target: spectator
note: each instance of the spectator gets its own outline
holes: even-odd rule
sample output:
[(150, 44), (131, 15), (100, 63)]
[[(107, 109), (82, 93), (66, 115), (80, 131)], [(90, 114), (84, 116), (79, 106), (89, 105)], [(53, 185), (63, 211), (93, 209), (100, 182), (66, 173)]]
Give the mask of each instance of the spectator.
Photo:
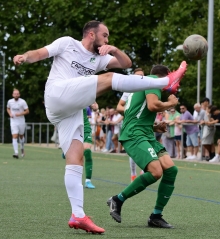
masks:
[(123, 122), (122, 121), (124, 117), (116, 110), (115, 109), (114, 114), (111, 122), (110, 120), (109, 123), (110, 125), (114, 125), (114, 130), (112, 138), (112, 142), (114, 143), (114, 150), (111, 151), (111, 153), (115, 153), (119, 151), (118, 144), (118, 138), (120, 130), (120, 128), (119, 124)]
[(202, 109), (206, 110), (210, 104), (210, 99), (206, 97), (205, 98), (204, 97), (202, 101), (201, 99), (201, 105)]
[(174, 121), (177, 116), (181, 114), (177, 111), (173, 107), (169, 109), (169, 113), (167, 123), (168, 121), (167, 132), (168, 133), (165, 133), (166, 140), (164, 145), (171, 158), (175, 158), (176, 156), (175, 136), (174, 131)]
[[(157, 124), (163, 121), (163, 112), (157, 112), (156, 119), (155, 120), (156, 125)], [(158, 142), (162, 143), (162, 141), (161, 136), (162, 138), (162, 133), (158, 132), (155, 132), (155, 137)]]
[(95, 113), (95, 131), (94, 135), (95, 141), (95, 150), (99, 150), (102, 149), (103, 145), (103, 144), (100, 137), (101, 131), (101, 125), (99, 123), (101, 115), (100, 116), (99, 110), (99, 108)]
[(105, 124), (107, 125), (106, 136), (107, 134), (106, 139), (106, 144), (105, 149), (102, 150), (102, 152), (108, 152), (112, 150), (114, 150), (114, 145), (112, 141), (112, 138), (114, 130), (114, 126), (109, 124), (110, 120), (111, 122), (114, 115), (114, 110), (115, 112), (114, 108), (110, 108), (108, 111), (108, 115), (106, 119)]
[(179, 122), (178, 124), (178, 120), (180, 119), (180, 115), (177, 115), (175, 119), (174, 120), (174, 129), (175, 141), (177, 156), (178, 159), (182, 158), (181, 157), (181, 140), (182, 126)]
[(211, 163), (216, 163), (220, 161), (220, 139), (218, 139), (217, 142), (217, 152), (215, 156), (215, 157), (208, 161)]
[[(193, 117), (195, 121), (199, 124), (199, 132), (198, 136), (199, 144), (201, 144), (202, 138), (203, 128), (200, 124), (205, 118), (206, 110), (203, 109), (201, 104), (200, 103), (196, 103), (195, 105), (194, 103), (194, 112)], [(208, 159), (209, 157), (209, 153), (203, 146), (202, 148), (202, 157), (205, 157), (203, 158)]]
[(90, 121), (91, 117), (92, 112), (90, 107), (88, 106), (87, 105), (86, 110), (87, 116)]
[[(220, 110), (216, 107), (218, 106), (212, 106), (210, 111), (210, 115), (211, 119), (209, 123), (209, 126), (214, 125), (218, 123), (220, 123)], [(220, 158), (219, 157), (219, 140), (220, 142), (219, 138), (217, 142), (218, 146), (218, 151), (216, 155), (215, 156), (215, 152), (212, 151), (210, 156), (211, 156), (212, 159), (208, 162), (214, 163), (215, 162), (219, 162)], [(216, 125), (216, 131), (220, 132), (220, 126), (218, 125)]]
[[(191, 160), (195, 160), (197, 158), (198, 148), (198, 135), (199, 129), (197, 125), (183, 125), (184, 130), (185, 129), (187, 136), (186, 144), (189, 151), (192, 154), (185, 159)], [(181, 113), (180, 120), (175, 121), (178, 123), (196, 123), (192, 115), (187, 109), (186, 105), (182, 104), (181, 103), (180, 108)]]
[(212, 145), (214, 144), (214, 140), (215, 128), (213, 124), (211, 125), (210, 126), (211, 118), (211, 114), (210, 112), (212, 107), (210, 104), (206, 110), (206, 113), (204, 117), (204, 121), (203, 119), (200, 124), (203, 126), (202, 133), (202, 144), (206, 150), (205, 155), (206, 162), (207, 161), (209, 161), (212, 154)]
[(101, 143), (102, 141), (102, 145), (101, 150), (104, 145), (105, 147), (106, 142), (106, 127), (105, 123), (106, 119), (106, 111), (103, 107), (100, 111), (99, 116), (97, 119), (97, 124), (98, 122), (101, 126), (100, 139)]

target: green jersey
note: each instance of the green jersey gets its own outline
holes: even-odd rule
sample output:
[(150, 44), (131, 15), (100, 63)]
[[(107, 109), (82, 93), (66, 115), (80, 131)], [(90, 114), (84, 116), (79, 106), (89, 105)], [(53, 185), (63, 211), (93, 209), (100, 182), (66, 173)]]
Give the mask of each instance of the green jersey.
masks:
[(161, 90), (157, 89), (149, 89), (151, 90), (147, 90), (130, 94), (126, 103), (125, 108), (124, 115), (124, 119), (120, 135), (120, 141), (126, 141), (130, 139), (137, 139), (137, 137), (145, 137), (145, 139), (151, 140), (155, 140), (155, 138), (153, 130), (153, 126), (155, 121), (156, 116), (156, 112), (149, 111), (147, 104), (146, 97), (146, 95), (150, 94), (154, 94), (157, 95), (159, 100), (161, 99)]

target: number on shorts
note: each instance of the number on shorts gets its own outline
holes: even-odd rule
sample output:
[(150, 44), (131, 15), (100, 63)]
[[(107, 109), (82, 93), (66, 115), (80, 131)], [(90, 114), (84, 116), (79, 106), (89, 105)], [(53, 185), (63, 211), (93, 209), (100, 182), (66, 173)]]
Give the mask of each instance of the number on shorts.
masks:
[(157, 155), (154, 149), (152, 148), (148, 148), (148, 150), (150, 153), (152, 157), (157, 157)]

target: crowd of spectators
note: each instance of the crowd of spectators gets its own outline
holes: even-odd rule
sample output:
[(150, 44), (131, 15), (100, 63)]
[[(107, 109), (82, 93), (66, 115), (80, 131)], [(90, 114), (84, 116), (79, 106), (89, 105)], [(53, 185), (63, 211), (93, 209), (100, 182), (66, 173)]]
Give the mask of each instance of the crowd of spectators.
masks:
[[(167, 111), (157, 113), (155, 123), (166, 122), (167, 126), (167, 131), (164, 133), (155, 133), (156, 139), (162, 143), (172, 158), (191, 160), (199, 160), (202, 158), (198, 156), (199, 149), (202, 148), (201, 154), (203, 159), (211, 163), (220, 162), (220, 139), (217, 140), (217, 148), (215, 153), (215, 136), (217, 132), (220, 132), (220, 114), (220, 110), (214, 105), (209, 105), (209, 98), (204, 98), (201, 102), (194, 105), (194, 112), (189, 112), (185, 104), (179, 104), (179, 112), (176, 108), (171, 108)], [(107, 153), (125, 153), (118, 140), (120, 134), (120, 130), (123, 120), (123, 114), (120, 114), (117, 110), (112, 107), (108, 107), (95, 111), (87, 110), (91, 125), (93, 134), (93, 139), (95, 150)], [(183, 144), (183, 150), (181, 147)]]

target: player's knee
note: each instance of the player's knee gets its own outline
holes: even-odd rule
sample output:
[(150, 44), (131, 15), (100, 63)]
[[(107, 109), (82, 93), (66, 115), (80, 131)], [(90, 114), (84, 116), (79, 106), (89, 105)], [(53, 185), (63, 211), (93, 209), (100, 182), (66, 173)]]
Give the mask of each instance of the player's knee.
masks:
[(153, 161), (149, 163), (146, 167), (144, 171), (146, 172), (147, 171), (151, 172), (151, 173), (157, 180), (161, 178), (163, 174), (163, 170), (162, 168), (159, 160), (153, 160)]
[(154, 169), (151, 173), (157, 180), (161, 178), (163, 174), (163, 172), (162, 168), (158, 168)]

